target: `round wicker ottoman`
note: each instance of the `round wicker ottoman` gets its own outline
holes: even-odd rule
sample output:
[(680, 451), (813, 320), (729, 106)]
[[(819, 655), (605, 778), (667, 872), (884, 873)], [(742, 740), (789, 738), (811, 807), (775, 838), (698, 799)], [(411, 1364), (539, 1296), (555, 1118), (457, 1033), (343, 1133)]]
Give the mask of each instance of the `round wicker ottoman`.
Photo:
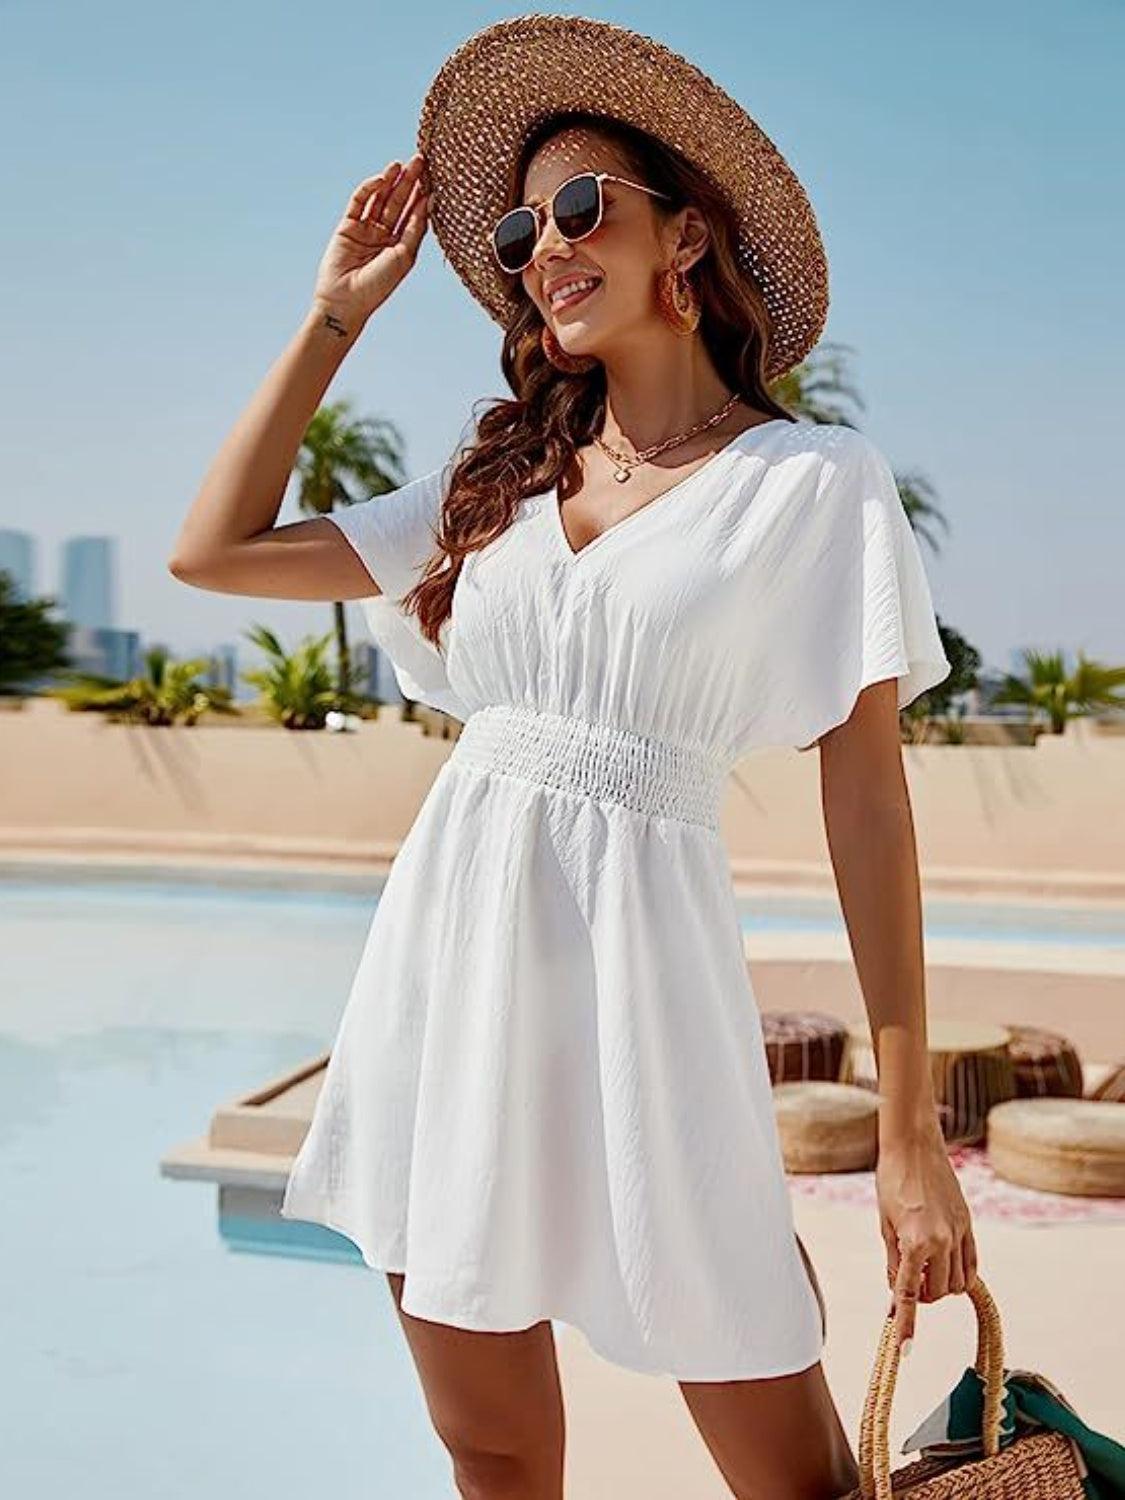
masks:
[[(963, 1020), (929, 1019), (927, 1026), (930, 1062), (935, 1100), (944, 1138), (948, 1144), (972, 1144), (984, 1139), (988, 1112), (994, 1105), (1015, 1097), (1014, 1068), (1008, 1045), (1008, 1027)], [(840, 1080), (871, 1088), (877, 1087), (874, 1051), (867, 1022), (850, 1026)]]
[(773, 1091), (775, 1113), (786, 1171), (796, 1173), (823, 1173), (874, 1169), (878, 1152), (878, 1097), (871, 1089), (831, 1081), (808, 1080), (775, 1084)]
[(848, 1028), (837, 1017), (813, 1011), (764, 1011), (760, 1014), (771, 1079), (773, 1083), (814, 1079), (838, 1081)]
[(1050, 1192), (1069, 1195), (1125, 1197), (1125, 1110), (1116, 1103), (1083, 1099), (1016, 1099), (994, 1106), (987, 1119), (987, 1153), (996, 1175), (1016, 1183)]
[(1015, 1074), (1016, 1097), (1060, 1097), (1081, 1098), (1084, 1091), (1084, 1079), (1080, 1058), (1074, 1045), (1062, 1034), (1038, 1027), (1008, 1022), (1009, 1047)]
[(1109, 1071), (1091, 1090), (1088, 1096), (1092, 1099), (1125, 1104), (1125, 1062)]

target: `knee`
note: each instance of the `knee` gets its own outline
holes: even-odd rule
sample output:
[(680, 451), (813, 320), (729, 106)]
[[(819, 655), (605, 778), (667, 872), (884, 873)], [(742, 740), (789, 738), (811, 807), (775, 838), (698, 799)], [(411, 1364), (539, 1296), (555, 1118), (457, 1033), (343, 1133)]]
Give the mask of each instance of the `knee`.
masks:
[(446, 1444), (451, 1454), (457, 1491), (463, 1500), (562, 1500), (562, 1455), (554, 1445), (546, 1442), (540, 1447), (528, 1448), (522, 1451), (495, 1451), (469, 1445)]

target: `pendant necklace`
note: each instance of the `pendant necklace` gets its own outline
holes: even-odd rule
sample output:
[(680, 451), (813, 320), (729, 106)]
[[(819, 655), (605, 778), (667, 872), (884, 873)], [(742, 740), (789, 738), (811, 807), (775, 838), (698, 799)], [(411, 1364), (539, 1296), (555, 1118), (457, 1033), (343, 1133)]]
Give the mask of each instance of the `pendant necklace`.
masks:
[(668, 448), (681, 444), (698, 433), (715, 425), (730, 412), (740, 399), (737, 391), (713, 416), (697, 424), (688, 430), (632, 455), (627, 455), (613, 448), (598, 436), (594, 436), (593, 441), (602, 452), (616, 464), (613, 478), (620, 483), (625, 483), (631, 476), (632, 470)]

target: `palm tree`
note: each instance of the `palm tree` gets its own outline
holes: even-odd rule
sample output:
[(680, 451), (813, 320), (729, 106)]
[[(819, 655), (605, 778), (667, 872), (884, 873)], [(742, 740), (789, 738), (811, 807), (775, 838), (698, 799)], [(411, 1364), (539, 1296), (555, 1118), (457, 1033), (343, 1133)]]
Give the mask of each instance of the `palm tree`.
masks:
[(1079, 650), (1075, 671), (1068, 672), (1061, 651), (1043, 653), (1030, 649), (1021, 651), (1026, 674), (1007, 674), (1000, 689), (993, 696), (993, 703), (1017, 703), (1027, 706), (1029, 721), (1037, 710), (1047, 716), (1052, 733), (1061, 734), (1069, 717), (1088, 714), (1099, 708), (1124, 708), (1125, 700), (1117, 692), (1125, 683), (1125, 667), (1110, 667), (1090, 659)]
[(325, 656), (332, 632), (320, 637), (305, 637), (293, 652), (286, 652), (275, 634), (262, 624), (255, 624), (244, 634), (263, 651), (267, 659), (266, 667), (243, 671), (242, 678), (260, 689), (260, 705), (271, 718), (291, 730), (324, 729), (329, 710), (356, 711), (365, 706), (349, 685), (334, 684)]
[(846, 409), (848, 403), (861, 410), (865, 403), (847, 373), (847, 355), (853, 347), (823, 339), (805, 360), (770, 385), (770, 393), (789, 410), (817, 423), (857, 427), (858, 423), (851, 418)]
[(936, 502), (936, 493), (932, 484), (926, 477), (916, 470), (910, 470), (903, 473), (895, 473), (894, 478), (909, 521), (914, 530), (931, 548), (935, 553), (940, 551), (940, 547), (929, 528), (929, 521), (934, 521), (948, 533), (949, 521)]
[[(862, 412), (865, 403), (848, 370), (848, 356), (853, 351), (850, 345), (822, 340), (805, 360), (769, 387), (772, 394), (788, 409), (814, 422), (860, 428), (853, 412)], [(949, 678), (932, 693), (925, 694), (905, 711), (914, 738), (925, 734), (927, 721), (937, 709), (948, 711), (951, 696), (975, 684), (980, 655), (955, 631), (939, 623), (939, 630), (954, 669)], [(933, 528), (938, 526), (949, 532), (949, 520), (940, 509), (933, 484), (917, 470), (892, 476), (908, 519), (915, 532), (936, 552), (941, 551)]]
[(181, 722), (189, 728), (206, 712), (237, 715), (229, 689), (205, 683), (200, 676), (211, 663), (204, 657), (175, 661), (164, 647), (154, 645), (145, 653), (143, 674), (126, 682), (89, 674), (71, 674), (69, 682), (49, 693), (74, 711), (96, 711), (157, 727), (168, 727)]
[[(306, 428), (295, 466), (299, 478), (298, 507), (306, 515), (326, 515), (336, 509), (392, 490), (404, 483), (401, 434), (390, 420), (379, 418), (353, 418), (351, 401), (345, 398), (320, 406)], [(344, 607), (340, 600), (333, 603), (339, 690), (345, 693), (352, 684)]]
[[(847, 371), (848, 356), (853, 346), (822, 340), (807, 358), (770, 387), (771, 393), (789, 409), (814, 422), (859, 428), (848, 407), (863, 411), (864, 402)], [(928, 525), (932, 521), (948, 531), (949, 523), (936, 502), (936, 493), (931, 483), (918, 471), (894, 475), (910, 524), (935, 552), (941, 549)]]

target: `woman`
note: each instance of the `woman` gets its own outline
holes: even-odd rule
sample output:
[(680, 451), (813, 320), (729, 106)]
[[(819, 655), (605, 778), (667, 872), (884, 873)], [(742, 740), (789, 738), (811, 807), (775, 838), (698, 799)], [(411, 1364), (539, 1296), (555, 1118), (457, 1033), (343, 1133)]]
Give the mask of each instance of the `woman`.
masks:
[[(766, 389), (816, 343), (828, 304), (822, 246), (800, 184), (756, 124), (692, 65), (638, 33), (586, 19), (529, 15), (488, 28), (452, 54), (426, 96), (416, 155), (360, 182), (324, 256), (306, 321), (222, 447), (183, 526), (170, 569), (191, 585), (257, 596), (359, 600), (406, 693), (465, 721), (385, 884), (281, 1213), (340, 1229), (385, 1273), (462, 1496), (561, 1496), (565, 1429), (551, 1319), (573, 1323), (608, 1360), (673, 1377), (734, 1496), (838, 1497), (859, 1478), (819, 1360), (826, 1331), (820, 1289), (793, 1229), (758, 1012), (745, 965), (717, 812), (726, 772), (752, 747), (819, 743), (826, 827), (880, 1064), (879, 1210), (901, 1338), (912, 1332), (915, 1304), (965, 1289), (977, 1266), (969, 1215), (941, 1140), (927, 1067), (917, 870), (898, 734), (898, 709), (948, 674), (919, 552), (882, 454), (854, 430), (796, 421)], [(275, 524), (302, 434), (344, 356), (414, 264), (429, 218), (431, 184), (441, 245), (467, 287), (505, 328), (502, 365), (514, 396), (488, 409), (457, 461), (331, 517)]]

